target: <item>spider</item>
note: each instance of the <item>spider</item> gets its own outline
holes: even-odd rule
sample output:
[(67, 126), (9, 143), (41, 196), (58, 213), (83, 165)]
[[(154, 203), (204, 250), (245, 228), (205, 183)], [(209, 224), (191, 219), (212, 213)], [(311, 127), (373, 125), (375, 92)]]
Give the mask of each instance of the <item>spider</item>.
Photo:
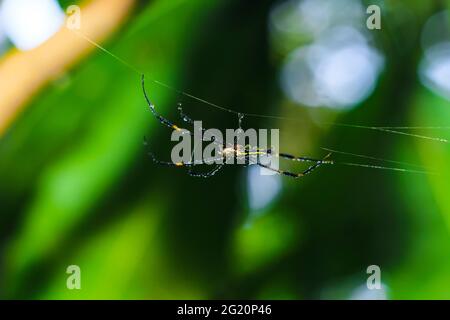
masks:
[[(213, 176), (223, 168), (224, 163), (218, 164), (209, 172), (201, 173), (194, 172), (193, 168), (198, 165), (214, 163), (217, 160), (223, 160), (232, 157), (236, 160), (240, 159), (244, 161), (244, 166), (253, 165), (257, 165), (268, 170), (275, 172), (278, 174), (288, 176), (294, 178), (299, 178), (305, 176), (324, 164), (334, 164), (333, 160), (328, 160), (332, 153), (327, 154), (323, 159), (315, 159), (307, 157), (298, 157), (284, 153), (274, 153), (271, 148), (266, 149), (254, 148), (249, 145), (244, 146), (236, 143), (233, 145), (228, 145), (220, 141), (212, 140), (221, 146), (221, 151), (217, 152), (219, 157), (194, 161), (182, 162), (177, 163), (165, 161), (161, 161), (156, 158), (152, 152), (147, 153), (156, 164), (175, 167), (184, 167), (188, 168), (188, 174), (195, 177), (208, 178)], [(295, 173), (274, 168), (268, 165), (261, 163), (260, 159), (253, 163), (249, 162), (252, 156), (275, 156), (293, 161), (314, 163), (305, 170), (299, 173)], [(154, 104), (150, 101), (145, 88), (145, 77), (142, 75), (141, 83), (145, 99), (152, 113), (159, 122), (169, 128), (178, 131), (186, 130), (184, 132), (193, 136), (194, 133), (181, 128), (159, 114), (156, 110)], [(178, 107), (179, 115), (182, 120), (190, 125), (194, 124), (193, 120), (183, 112), (181, 105), (179, 103)], [(242, 123), (243, 115), (238, 113), (239, 129), (242, 129)], [(146, 139), (144, 144), (148, 145)], [(203, 133), (206, 130), (202, 128)]]

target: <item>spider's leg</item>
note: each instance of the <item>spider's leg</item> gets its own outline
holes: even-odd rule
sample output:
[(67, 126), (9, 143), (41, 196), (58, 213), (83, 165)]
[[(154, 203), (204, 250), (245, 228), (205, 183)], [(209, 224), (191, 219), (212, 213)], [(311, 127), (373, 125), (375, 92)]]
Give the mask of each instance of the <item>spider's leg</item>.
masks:
[(238, 128), (242, 130), (242, 123), (244, 116), (244, 114), (240, 113), (238, 113)]
[(330, 152), (327, 156), (320, 160), (307, 157), (298, 157), (288, 154), (284, 153), (281, 153), (277, 154), (279, 157), (294, 161), (305, 162), (312, 162), (324, 164), (331, 164), (335, 163), (331, 160), (327, 160), (331, 155), (331, 153)]
[(188, 174), (191, 176), (195, 177), (208, 178), (214, 176), (224, 165), (223, 161), (224, 159), (222, 155), (221, 157), (211, 158), (206, 159), (202, 160), (200, 164), (208, 164), (208, 165), (219, 160), (222, 162), (216, 164), (215, 168), (213, 170), (203, 173), (198, 173), (194, 172), (194, 166), (199, 164), (194, 162), (192, 166), (189, 167)]
[(194, 120), (187, 115), (188, 114), (184, 113), (181, 103), (179, 103), (177, 109), (178, 109), (180, 118), (185, 122), (191, 125), (194, 125)]
[(276, 169), (264, 164), (258, 162), (257, 165), (264, 168), (275, 172), (279, 174), (284, 175), (295, 178), (298, 178), (304, 176), (304, 174), (302, 173), (292, 173), (287, 171), (279, 170), (281, 169)]
[(176, 167), (189, 167), (195, 165), (195, 163), (189, 162), (181, 162), (177, 163), (166, 161), (162, 161), (156, 158), (156, 157), (152, 151), (151, 151), (147, 140), (145, 136), (144, 138), (144, 144), (147, 148), (148, 152), (147, 153), (154, 163), (159, 164), (157, 165), (162, 165)]
[(148, 152), (149, 157), (151, 158), (153, 162), (159, 165), (162, 165), (174, 167), (191, 167), (195, 165), (194, 163), (187, 162), (182, 162), (176, 163), (169, 161), (162, 161), (156, 158), (154, 154), (152, 152)]
[[(315, 161), (315, 164), (309, 167), (304, 171), (299, 173), (294, 173), (278, 169), (273, 168), (267, 165), (265, 165), (261, 163), (257, 163), (257, 165), (270, 170), (278, 173), (284, 175), (296, 178), (302, 177), (310, 173), (323, 164), (331, 164), (334, 162), (327, 160), (326, 159), (332, 154), (329, 154), (321, 160), (315, 160), (307, 158), (308, 159), (312, 161)], [(303, 160), (306, 161), (308, 160)]]
[[(184, 112), (182, 107), (181, 104), (178, 104), (178, 108), (180, 118), (185, 122), (191, 125), (194, 125), (194, 120), (185, 113)], [(215, 137), (213, 137), (212, 142), (213, 142), (217, 144), (223, 144), (222, 141), (218, 140), (217, 141)], [(206, 129), (202, 127), (201, 129), (203, 134), (205, 133)], [(195, 134), (191, 133), (191, 137), (192, 136)]]
[[(184, 112), (181, 103), (179, 103), (177, 109), (178, 109), (180, 118), (185, 122), (193, 126), (194, 126), (194, 120), (185, 113)], [(202, 127), (201, 129), (203, 133), (207, 130), (206, 129)], [(193, 136), (193, 133), (190, 134)]]
[(148, 154), (150, 158), (151, 158), (153, 162), (159, 165), (162, 165), (174, 167), (185, 167), (189, 168), (189, 174), (192, 175), (196, 175), (192, 172), (192, 168), (197, 165), (200, 165), (208, 163), (205, 161), (210, 161), (212, 162), (224, 159), (221, 157), (208, 159), (204, 160), (200, 160), (187, 162), (177, 162), (177, 163), (170, 161), (162, 161), (156, 158), (156, 156), (152, 153), (154, 152), (149, 151)]
[[(142, 75), (142, 80), (141, 82), (144, 95), (144, 96), (149, 107), (153, 115), (164, 125), (170, 128), (178, 131), (182, 131), (184, 129), (182, 129), (170, 121), (159, 114), (156, 110), (154, 105), (150, 100), (147, 94), (145, 87), (145, 77), (146, 76)], [(192, 135), (193, 134), (186, 130), (188, 132)]]
[(191, 166), (189, 169), (188, 173), (190, 176), (204, 178), (208, 178), (214, 176), (219, 170), (223, 168), (224, 164), (218, 164), (220, 165), (216, 165), (216, 167), (212, 170), (208, 172), (204, 173), (197, 173), (193, 172), (193, 168)]

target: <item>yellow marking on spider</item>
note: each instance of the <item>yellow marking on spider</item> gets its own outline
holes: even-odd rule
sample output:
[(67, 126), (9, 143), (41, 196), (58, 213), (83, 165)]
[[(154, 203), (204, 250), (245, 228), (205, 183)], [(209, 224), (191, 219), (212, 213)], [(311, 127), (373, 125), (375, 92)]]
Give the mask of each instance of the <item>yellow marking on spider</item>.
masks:
[(175, 130), (180, 131), (181, 130), (178, 126), (174, 125), (172, 125), (172, 128)]
[(181, 161), (180, 163), (176, 163), (175, 165), (179, 167), (184, 165)]

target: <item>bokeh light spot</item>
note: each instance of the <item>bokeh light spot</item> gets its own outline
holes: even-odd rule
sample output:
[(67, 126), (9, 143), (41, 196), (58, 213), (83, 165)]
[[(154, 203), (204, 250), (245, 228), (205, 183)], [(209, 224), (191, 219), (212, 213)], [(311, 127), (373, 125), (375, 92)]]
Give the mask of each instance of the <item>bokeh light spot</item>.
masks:
[(279, 175), (261, 175), (261, 169), (264, 170), (264, 169), (257, 166), (252, 166), (248, 168), (247, 185), (249, 206), (251, 210), (256, 211), (262, 210), (268, 206), (276, 197), (280, 193), (282, 186), (281, 180)]
[(353, 107), (368, 97), (374, 90), (378, 76), (382, 69), (384, 59), (378, 51), (370, 46), (364, 36), (356, 29), (346, 26), (337, 28), (328, 36), (309, 46), (302, 47), (293, 53), (288, 59), (284, 67), (281, 78), (282, 86), (287, 96), (295, 102), (312, 107), (323, 106), (341, 109)]
[(56, 0), (4, 0), (1, 5), (0, 18), (6, 35), (19, 50), (30, 50), (40, 45), (47, 40), (60, 29), (64, 22), (65, 16), (63, 11)]

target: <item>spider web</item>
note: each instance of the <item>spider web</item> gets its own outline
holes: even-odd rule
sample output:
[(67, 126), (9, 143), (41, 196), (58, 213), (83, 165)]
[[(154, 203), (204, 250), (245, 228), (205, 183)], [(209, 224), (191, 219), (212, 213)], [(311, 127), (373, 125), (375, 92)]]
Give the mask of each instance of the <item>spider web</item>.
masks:
[[(339, 127), (377, 131), (388, 134), (399, 135), (441, 143), (448, 144), (450, 141), (446, 138), (423, 135), (404, 131), (413, 130), (450, 130), (450, 126), (372, 126), (334, 122), (318, 122), (318, 124)], [(174, 87), (155, 79), (147, 78), (150, 81), (173, 92), (199, 102), (210, 107), (229, 113), (233, 114), (239, 117), (243, 116), (257, 118), (275, 119), (299, 123), (306, 123), (302, 119), (287, 117), (276, 115), (272, 115), (253, 113), (248, 113), (236, 110), (232, 108), (223, 106), (201, 98), (188, 92), (180, 90)], [(88, 42), (140, 76), (146, 75), (144, 73), (128, 62), (108, 50), (79, 31), (75, 30), (70, 30), (75, 34)], [(423, 170), (416, 170), (401, 168), (387, 167), (368, 164), (345, 162), (333, 162), (335, 164), (393, 171), (424, 174), (436, 174), (435, 172)], [(337, 154), (341, 154), (361, 158), (398, 164), (419, 168), (426, 169), (422, 166), (405, 162), (385, 159), (371, 156), (336, 150), (322, 147), (321, 149)], [(195, 151), (196, 145), (193, 152)]]

